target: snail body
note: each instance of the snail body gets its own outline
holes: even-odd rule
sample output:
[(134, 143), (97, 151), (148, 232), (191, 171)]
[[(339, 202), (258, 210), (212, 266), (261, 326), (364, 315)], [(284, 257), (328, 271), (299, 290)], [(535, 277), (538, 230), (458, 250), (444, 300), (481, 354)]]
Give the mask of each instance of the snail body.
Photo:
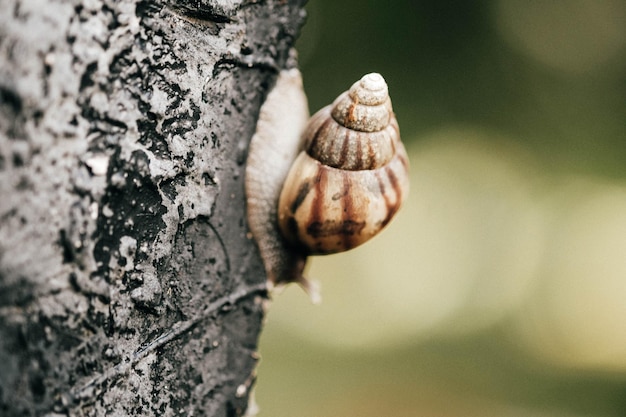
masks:
[[(408, 194), (408, 157), (400, 139), (398, 126), (391, 104), (386, 83), (380, 74), (373, 73), (365, 75), (331, 104), (318, 111), (308, 122), (290, 148), (293, 158), (287, 171), (282, 173), (278, 195), (266, 196), (267, 204), (276, 208), (265, 221), (272, 224), (272, 231), (279, 234), (271, 238), (275, 248), (286, 249), (288, 253), (276, 252), (269, 263), (260, 242), (259, 245), (271, 283), (303, 282), (302, 271), (308, 255), (336, 253), (353, 248), (367, 241), (388, 224)], [(259, 149), (251, 147), (246, 176), (255, 175), (256, 167), (251, 169), (250, 162), (259, 163), (262, 158), (266, 165), (272, 165), (271, 159), (251, 155)], [(257, 205), (248, 193), (249, 207), (249, 223), (254, 236), (259, 241), (250, 209)], [(272, 141), (276, 147), (276, 138), (266, 137), (266, 141)]]
[(302, 148), (300, 139), (309, 115), (307, 100), (303, 90), (301, 74), (298, 69), (281, 70), (275, 85), (268, 95), (260, 110), (256, 131), (251, 140), (247, 157), (245, 185), (249, 228), (258, 246), (270, 284), (303, 281), (302, 274), (306, 261), (306, 256), (291, 249), (289, 244), (282, 236), (278, 228), (277, 217), (278, 200), (284, 182), (293, 162)]

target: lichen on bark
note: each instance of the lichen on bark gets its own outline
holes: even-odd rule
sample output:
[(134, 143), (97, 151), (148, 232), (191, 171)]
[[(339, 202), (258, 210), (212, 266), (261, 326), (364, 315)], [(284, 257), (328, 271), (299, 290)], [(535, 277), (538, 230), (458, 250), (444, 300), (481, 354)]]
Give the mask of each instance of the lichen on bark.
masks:
[(257, 359), (256, 345), (263, 315), (265, 276), (256, 246), (247, 233), (243, 187), (246, 151), (261, 103), (280, 69), (284, 68), (304, 18), (302, 0), (166, 2), (100, 0), (51, 2), (33, 0), (2, 0), (0, 30), (0, 416), (71, 415), (182, 415), (235, 416), (244, 413)]

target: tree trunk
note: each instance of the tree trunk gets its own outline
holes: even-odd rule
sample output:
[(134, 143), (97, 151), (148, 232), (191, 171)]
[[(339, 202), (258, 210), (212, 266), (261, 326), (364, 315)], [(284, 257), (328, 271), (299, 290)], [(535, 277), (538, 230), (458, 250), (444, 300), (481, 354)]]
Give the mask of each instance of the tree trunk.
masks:
[(64, 1), (0, 0), (0, 416), (105, 416), (242, 416), (254, 378), (257, 341), (263, 316), (262, 302), (266, 296), (265, 275), (256, 245), (247, 232), (243, 186), (247, 145), (254, 129), (260, 105), (280, 69), (293, 64), (288, 55), (304, 19), (303, 0), (116, 1), (112, 0)]

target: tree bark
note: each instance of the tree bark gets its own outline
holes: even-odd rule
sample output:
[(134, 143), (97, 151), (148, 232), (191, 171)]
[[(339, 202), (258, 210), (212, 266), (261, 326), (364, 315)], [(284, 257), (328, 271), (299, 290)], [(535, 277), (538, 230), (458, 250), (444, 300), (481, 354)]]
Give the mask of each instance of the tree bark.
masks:
[(66, 1), (0, 0), (0, 263), (0, 416), (192, 416), (242, 416), (254, 378), (257, 345), (266, 294), (265, 275), (256, 245), (247, 232), (243, 181), (247, 148), (261, 103), (280, 69), (293, 64), (289, 52), (304, 20), (303, 0), (118, 1), (112, 0)]

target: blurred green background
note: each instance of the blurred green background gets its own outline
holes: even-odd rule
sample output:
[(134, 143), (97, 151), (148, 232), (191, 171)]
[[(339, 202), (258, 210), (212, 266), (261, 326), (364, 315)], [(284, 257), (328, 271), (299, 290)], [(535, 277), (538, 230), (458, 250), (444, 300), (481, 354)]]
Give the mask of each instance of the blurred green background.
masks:
[(531, 417), (626, 416), (626, 3), (622, 0), (507, 0), (470, 2), (353, 0), (349, 1), (311, 0), (307, 8), (310, 16), (297, 45), (312, 113), (325, 105), (367, 72), (378, 71), (386, 78), (411, 162), (411, 199), (382, 236), (349, 253), (313, 259), (308, 275), (321, 282), (323, 303), (314, 307), (300, 289), (292, 286), (274, 297), (261, 340), (261, 356), (256, 392), (261, 417), (388, 416), (500, 416)]

